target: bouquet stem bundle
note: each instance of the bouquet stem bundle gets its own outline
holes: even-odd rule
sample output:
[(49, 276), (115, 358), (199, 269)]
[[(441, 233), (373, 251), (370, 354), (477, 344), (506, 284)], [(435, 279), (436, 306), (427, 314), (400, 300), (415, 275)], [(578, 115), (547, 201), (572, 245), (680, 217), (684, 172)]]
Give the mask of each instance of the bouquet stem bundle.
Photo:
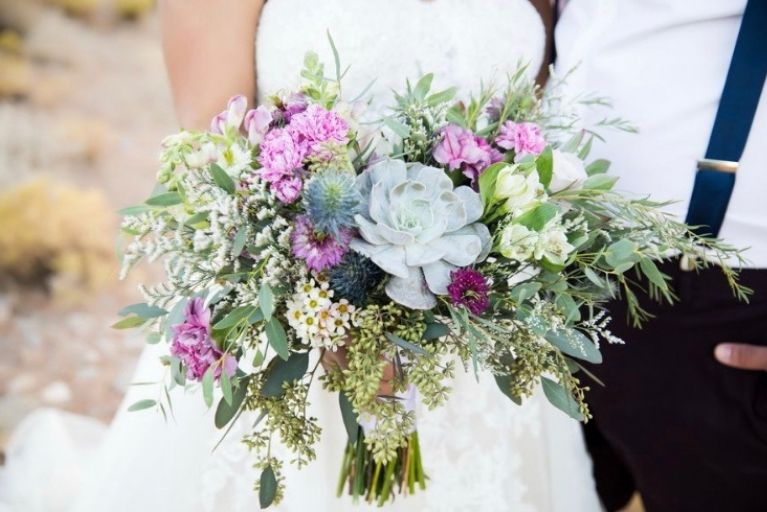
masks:
[(407, 440), (406, 445), (398, 450), (395, 458), (386, 462), (376, 461), (372, 451), (366, 447), (363, 427), (358, 427), (357, 438), (348, 442), (345, 449), (337, 489), (337, 496), (342, 497), (345, 488), (355, 503), (361, 498), (370, 503), (377, 503), (380, 507), (396, 494), (409, 495), (415, 494), (417, 488), (421, 490), (426, 490), (426, 476), (424, 472), (417, 430), (413, 432)]

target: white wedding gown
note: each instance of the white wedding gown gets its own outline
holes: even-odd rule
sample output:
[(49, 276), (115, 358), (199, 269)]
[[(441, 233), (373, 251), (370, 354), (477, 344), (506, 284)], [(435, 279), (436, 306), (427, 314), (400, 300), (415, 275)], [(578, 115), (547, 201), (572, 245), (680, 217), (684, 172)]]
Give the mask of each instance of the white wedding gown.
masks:
[[(318, 52), (331, 76), (334, 61), (325, 33), (329, 29), (344, 63), (352, 65), (344, 81), (344, 96), (352, 99), (374, 79), (372, 109), (380, 113), (391, 100), (391, 89), (402, 89), (406, 78), (414, 80), (424, 73), (434, 72), (436, 87), (459, 86), (463, 92), (478, 89), (481, 80), (501, 79), (521, 61), (529, 62), (532, 74), (540, 68), (544, 47), (544, 30), (538, 14), (526, 0), (270, 0), (264, 7), (257, 37), (258, 90), (263, 95), (297, 85), (304, 54), (309, 49)], [(418, 410), (418, 424), (426, 473), (429, 477), (427, 490), (408, 497), (398, 497), (388, 510), (439, 511), (591, 512), (600, 510), (579, 425), (548, 404), (540, 393), (519, 408), (506, 398), (487, 374), (478, 383), (473, 376), (460, 370), (448, 405), (435, 411)], [(106, 436), (97, 459), (74, 507), (66, 507), (59, 501), (55, 510), (86, 512), (154, 512), (257, 511), (259, 498), (251, 489), (258, 475), (240, 438), (253, 420), (243, 417), (215, 453), (210, 451), (222, 433), (214, 429), (212, 413), (205, 410), (199, 394), (174, 393), (175, 420), (166, 424), (158, 413), (126, 413), (127, 405), (154, 392), (150, 387), (132, 387)], [(317, 460), (301, 471), (285, 465), (287, 492), (277, 511), (334, 511), (367, 509), (334, 495), (345, 437), (336, 398), (316, 386), (311, 398), (313, 415), (319, 417), (323, 430)], [(141, 359), (135, 381), (155, 380), (163, 373), (157, 358), (164, 347), (148, 347)], [(54, 482), (37, 482), (39, 492)]]

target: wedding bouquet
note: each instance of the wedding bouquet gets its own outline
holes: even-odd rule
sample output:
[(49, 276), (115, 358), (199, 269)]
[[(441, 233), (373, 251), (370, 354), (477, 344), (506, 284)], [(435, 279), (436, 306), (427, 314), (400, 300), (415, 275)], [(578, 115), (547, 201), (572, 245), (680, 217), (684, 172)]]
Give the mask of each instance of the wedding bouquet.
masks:
[[(544, 94), (519, 69), (502, 88), (483, 87), (469, 102), (454, 101), (455, 89), (432, 92), (429, 74), (393, 97), (393, 109), (377, 122), (364, 122), (365, 101), (344, 101), (337, 57), (335, 78), (327, 78), (323, 66), (312, 52), (306, 57), (301, 90), (282, 92), (251, 111), (242, 95), (232, 99), (207, 132), (181, 132), (164, 140), (157, 188), (145, 203), (125, 209), (122, 230), (133, 238), (124, 251), (124, 272), (141, 258), (164, 258), (167, 281), (142, 288), (147, 302), (123, 308), (117, 328), (143, 327), (150, 343), (168, 342), (170, 351), (163, 359), (170, 375), (157, 399), (141, 400), (130, 409), (158, 408), (164, 415), (171, 410), (170, 387), (197, 386), (206, 405), (215, 408), (215, 425), (224, 430), (246, 411), (258, 418), (245, 440), (261, 473), (257, 487), (263, 508), (279, 500), (283, 492), (282, 462), (271, 448), (277, 441), (292, 452), (299, 467), (313, 460), (321, 429), (307, 410), (307, 391), (318, 382), (339, 397), (340, 416), (350, 439), (342, 456), (338, 492), (383, 504), (397, 493), (410, 494), (426, 484), (413, 404), (435, 409), (446, 402), (456, 364), (493, 375), (501, 391), (518, 405), (540, 385), (550, 402), (578, 421), (589, 419), (581, 361), (600, 363), (599, 341), (621, 342), (610, 333), (602, 303), (622, 293), (637, 323), (646, 316), (632, 290), (644, 286), (655, 297), (671, 301), (675, 296), (655, 262), (684, 254), (701, 266), (739, 257), (739, 251), (698, 235), (660, 211), (665, 204), (616, 194), (606, 160), (587, 160), (595, 132), (576, 129), (577, 120), (553, 87)], [(722, 266), (735, 292), (743, 294), (732, 269)], [(621, 120), (607, 119), (601, 126), (628, 127)], [(583, 98), (582, 103), (602, 103), (597, 98)]]

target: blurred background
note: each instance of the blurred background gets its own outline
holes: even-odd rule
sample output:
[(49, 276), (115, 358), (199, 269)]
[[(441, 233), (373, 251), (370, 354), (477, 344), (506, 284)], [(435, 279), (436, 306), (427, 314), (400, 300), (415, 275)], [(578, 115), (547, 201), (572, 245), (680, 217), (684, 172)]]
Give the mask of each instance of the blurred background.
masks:
[(151, 190), (161, 138), (176, 129), (164, 72), (154, 0), (0, 0), (0, 355), (0, 453), (13, 430), (28, 413), (41, 407), (55, 407), (109, 423), (128, 385), (144, 340), (137, 335), (109, 329), (120, 306), (140, 301), (136, 286), (142, 276), (137, 272), (129, 282), (117, 281), (117, 209), (141, 201)]

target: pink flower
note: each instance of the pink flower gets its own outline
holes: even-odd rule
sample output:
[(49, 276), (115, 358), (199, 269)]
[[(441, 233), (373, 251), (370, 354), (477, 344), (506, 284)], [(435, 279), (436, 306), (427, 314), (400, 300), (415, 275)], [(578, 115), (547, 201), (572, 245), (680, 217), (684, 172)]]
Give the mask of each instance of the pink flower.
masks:
[(507, 121), (502, 126), (499, 134), (496, 138), (495, 142), (498, 146), (508, 150), (515, 150), (515, 162), (527, 155), (532, 155), (536, 156), (540, 154), (546, 146), (546, 142), (542, 135), (540, 127), (536, 124), (530, 122), (516, 123), (512, 121)]
[(248, 135), (248, 138), (251, 144), (256, 145), (260, 143), (270, 127), (272, 120), (272, 113), (266, 106), (259, 106), (258, 108), (249, 110), (246, 114), (244, 120), (244, 127)]
[(272, 184), (272, 189), (279, 200), (286, 204), (290, 204), (296, 201), (301, 194), (303, 183), (300, 177), (294, 176), (295, 177), (284, 178)]
[(270, 131), (266, 134), (260, 146), (261, 152), (258, 158), (261, 165), (260, 174), (261, 178), (270, 183), (274, 183), (286, 177), (293, 177), (295, 169), (300, 168), (306, 155), (306, 150), (296, 144), (293, 137), (284, 129), (277, 128)]
[(433, 150), (433, 157), (437, 162), (448, 166), (449, 170), (461, 169), (464, 174), (474, 182), (479, 175), (490, 165), (501, 160), (502, 156), (497, 150), (493, 149), (485, 139), (473, 134), (470, 130), (451, 124), (442, 129), (442, 139)]
[(451, 272), (451, 282), (447, 288), (452, 303), (456, 305), (462, 305), (475, 315), (479, 315), (485, 312), (490, 305), (488, 297), (489, 286), (485, 277), (480, 273), (472, 269), (466, 268), (462, 268)]
[(350, 230), (346, 229), (340, 230), (338, 239), (328, 234), (316, 232), (307, 215), (302, 215), (298, 217), (291, 237), (293, 254), (297, 257), (304, 260), (308, 268), (314, 271), (319, 272), (339, 264), (346, 253), (352, 237)]
[(346, 143), (349, 129), (348, 125), (344, 119), (335, 112), (327, 110), (318, 105), (314, 104), (307, 107), (303, 112), (293, 115), (287, 128), (297, 145), (308, 150), (321, 143), (331, 141)]
[(237, 367), (237, 361), (233, 356), (223, 353), (214, 343), (211, 337), (211, 328), (210, 324), (211, 316), (210, 310), (204, 306), (203, 299), (196, 297), (188, 302), (185, 309), (185, 319), (183, 323), (172, 326), (173, 338), (171, 349), (171, 354), (179, 358), (187, 369), (187, 378), (201, 380), (210, 367), (214, 365), (214, 377), (219, 378), (223, 370), (229, 376), (234, 375)]

